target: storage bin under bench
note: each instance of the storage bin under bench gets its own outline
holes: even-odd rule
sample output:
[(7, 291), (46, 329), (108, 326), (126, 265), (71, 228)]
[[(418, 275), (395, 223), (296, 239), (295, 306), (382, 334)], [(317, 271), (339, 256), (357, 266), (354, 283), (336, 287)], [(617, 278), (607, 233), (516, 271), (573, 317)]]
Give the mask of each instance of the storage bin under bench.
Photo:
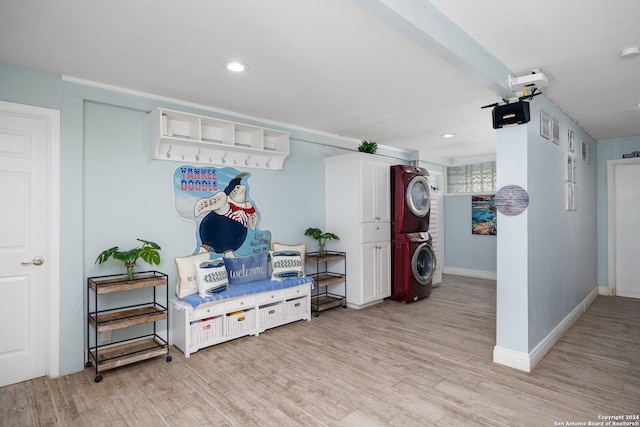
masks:
[(281, 281), (263, 280), (230, 286), (226, 291), (203, 298), (196, 294), (187, 296), (181, 300), (173, 300), (171, 306), (171, 325), (173, 344), (183, 351), (186, 357), (202, 348), (248, 335), (257, 335), (267, 329), (297, 321), (311, 319), (310, 300), (313, 281), (312, 277), (301, 277)]

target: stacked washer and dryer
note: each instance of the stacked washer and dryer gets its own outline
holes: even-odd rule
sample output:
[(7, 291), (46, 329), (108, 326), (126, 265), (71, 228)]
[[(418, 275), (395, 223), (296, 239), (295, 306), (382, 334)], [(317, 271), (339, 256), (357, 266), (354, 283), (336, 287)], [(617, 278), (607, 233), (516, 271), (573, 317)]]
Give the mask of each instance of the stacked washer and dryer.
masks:
[(391, 239), (392, 243), (391, 260), (392, 271), (391, 278), (391, 299), (404, 303), (416, 301), (427, 297), (431, 294), (433, 277), (436, 267), (436, 261), (431, 238), (428, 232), (429, 226), (431, 201), (427, 170), (419, 167), (403, 165), (393, 165), (391, 169)]

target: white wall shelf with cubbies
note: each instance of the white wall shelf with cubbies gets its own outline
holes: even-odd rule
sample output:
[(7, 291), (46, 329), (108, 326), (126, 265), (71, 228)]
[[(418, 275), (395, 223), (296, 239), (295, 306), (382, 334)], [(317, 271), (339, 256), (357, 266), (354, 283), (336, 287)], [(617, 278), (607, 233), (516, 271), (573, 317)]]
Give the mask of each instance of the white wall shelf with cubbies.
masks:
[(151, 158), (205, 164), (279, 170), (283, 169), (284, 162), (289, 153), (289, 134), (285, 132), (166, 109), (157, 109), (149, 113), (151, 130)]

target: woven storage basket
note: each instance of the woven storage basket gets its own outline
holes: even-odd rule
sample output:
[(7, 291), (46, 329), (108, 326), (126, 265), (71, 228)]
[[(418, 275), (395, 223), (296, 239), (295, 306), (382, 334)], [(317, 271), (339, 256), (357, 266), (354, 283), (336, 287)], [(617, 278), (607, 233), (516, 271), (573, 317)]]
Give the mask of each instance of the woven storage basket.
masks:
[(223, 320), (222, 316), (215, 316), (217, 317), (203, 319), (190, 323), (191, 344), (196, 345), (212, 341), (218, 338), (222, 337), (223, 325)]
[(284, 318), (284, 305), (280, 302), (260, 307), (260, 326), (263, 328), (268, 328), (279, 324), (283, 322)]
[(300, 298), (293, 299), (285, 302), (286, 310), (286, 318), (292, 318), (301, 317), (307, 313), (307, 309), (306, 304), (308, 304), (308, 301), (306, 297), (302, 297)]
[(245, 333), (249, 331), (255, 327), (255, 309), (245, 310), (247, 311), (242, 310), (226, 314), (227, 328), (227, 336), (231, 336), (240, 334)]

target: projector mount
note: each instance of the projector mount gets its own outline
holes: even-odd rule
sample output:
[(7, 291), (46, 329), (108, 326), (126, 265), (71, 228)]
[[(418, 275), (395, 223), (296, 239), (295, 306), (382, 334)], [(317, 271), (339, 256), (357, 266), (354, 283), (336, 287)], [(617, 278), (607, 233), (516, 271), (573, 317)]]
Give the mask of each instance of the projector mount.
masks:
[[(534, 88), (531, 92), (530, 94), (525, 95), (518, 97), (517, 101), (510, 101), (510, 100), (506, 98), (502, 98), (503, 103), (505, 103), (501, 105), (504, 105), (508, 104), (512, 102), (519, 102), (525, 100), (529, 100), (533, 98), (533, 97), (541, 94), (542, 92), (538, 91), (538, 88)], [(500, 105), (500, 104), (501, 103), (497, 102), (492, 104), (486, 105), (481, 107), (481, 109), (495, 107)]]

